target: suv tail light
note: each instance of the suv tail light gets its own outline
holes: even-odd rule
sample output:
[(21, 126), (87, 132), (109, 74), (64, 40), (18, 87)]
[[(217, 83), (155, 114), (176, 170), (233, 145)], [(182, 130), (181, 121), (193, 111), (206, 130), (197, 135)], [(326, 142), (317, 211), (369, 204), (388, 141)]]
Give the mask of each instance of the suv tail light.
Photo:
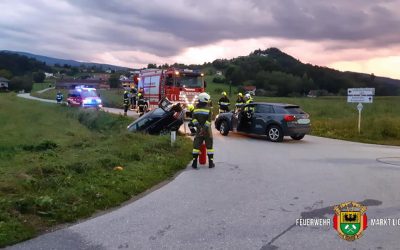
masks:
[(286, 122), (291, 122), (296, 120), (296, 117), (293, 115), (286, 115), (285, 114), (284, 119)]

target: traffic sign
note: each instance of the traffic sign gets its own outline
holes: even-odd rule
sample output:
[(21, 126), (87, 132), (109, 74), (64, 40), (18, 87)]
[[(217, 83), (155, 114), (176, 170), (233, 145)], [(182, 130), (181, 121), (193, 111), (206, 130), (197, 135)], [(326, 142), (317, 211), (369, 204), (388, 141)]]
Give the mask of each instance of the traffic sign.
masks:
[(357, 106), (358, 111), (360, 111), (361, 112), (363, 108), (362, 102), (361, 104), (360, 102)]
[(375, 88), (349, 88), (348, 91), (348, 96), (371, 96), (375, 95)]
[(373, 96), (368, 96), (357, 95), (353, 96), (348, 96), (347, 98), (347, 102), (352, 103), (373, 103)]

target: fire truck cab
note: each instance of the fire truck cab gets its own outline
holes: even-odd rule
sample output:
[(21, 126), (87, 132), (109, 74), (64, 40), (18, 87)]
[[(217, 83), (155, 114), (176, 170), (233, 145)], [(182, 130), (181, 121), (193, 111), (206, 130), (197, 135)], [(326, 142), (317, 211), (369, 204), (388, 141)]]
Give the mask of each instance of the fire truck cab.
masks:
[(179, 102), (185, 106), (195, 103), (199, 94), (205, 91), (204, 74), (199, 71), (186, 69), (168, 68), (170, 69), (149, 69), (141, 70), (138, 79), (138, 90), (142, 89), (144, 98), (147, 100), (151, 109), (157, 107), (160, 100), (166, 97), (173, 103)]

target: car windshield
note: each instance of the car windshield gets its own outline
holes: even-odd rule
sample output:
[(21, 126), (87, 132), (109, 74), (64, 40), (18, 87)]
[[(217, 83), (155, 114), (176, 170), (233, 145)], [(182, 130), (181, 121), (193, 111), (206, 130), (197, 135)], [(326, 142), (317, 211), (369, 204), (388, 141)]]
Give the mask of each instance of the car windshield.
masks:
[(201, 88), (202, 86), (202, 78), (199, 76), (179, 76), (181, 77), (177, 77), (177, 86), (182, 87), (197, 88)]
[(97, 93), (94, 91), (82, 91), (81, 93), (82, 97), (86, 98), (89, 97), (98, 97)]

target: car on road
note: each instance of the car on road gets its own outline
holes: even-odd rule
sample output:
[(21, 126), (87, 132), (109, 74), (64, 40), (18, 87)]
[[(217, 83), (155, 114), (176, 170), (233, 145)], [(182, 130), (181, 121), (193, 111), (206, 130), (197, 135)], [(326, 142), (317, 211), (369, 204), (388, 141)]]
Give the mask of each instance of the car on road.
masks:
[(172, 131), (177, 131), (184, 122), (184, 111), (179, 103), (177, 104), (173, 104), (166, 99), (165, 99), (160, 102), (159, 107), (152, 110), (146, 113), (142, 116), (136, 120), (127, 127), (128, 131), (133, 132), (142, 132), (154, 135), (162, 135), (170, 133)]
[(100, 109), (102, 106), (102, 101), (98, 95), (95, 88), (91, 88), (79, 86), (78, 86), (71, 90), (70, 89), (67, 99), (67, 105), (70, 106), (74, 107), (93, 108)]
[(222, 113), (217, 116), (215, 122), (215, 128), (224, 136), (228, 135), (230, 131), (235, 131), (250, 134), (262, 135), (267, 137), (267, 139), (273, 142), (279, 142), (283, 141), (284, 136), (289, 136), (295, 140), (302, 140), (306, 134), (310, 132), (311, 126), (309, 115), (305, 112), (297, 105), (278, 103), (256, 102), (243, 106), (242, 111), (235, 113), (234, 112)]

